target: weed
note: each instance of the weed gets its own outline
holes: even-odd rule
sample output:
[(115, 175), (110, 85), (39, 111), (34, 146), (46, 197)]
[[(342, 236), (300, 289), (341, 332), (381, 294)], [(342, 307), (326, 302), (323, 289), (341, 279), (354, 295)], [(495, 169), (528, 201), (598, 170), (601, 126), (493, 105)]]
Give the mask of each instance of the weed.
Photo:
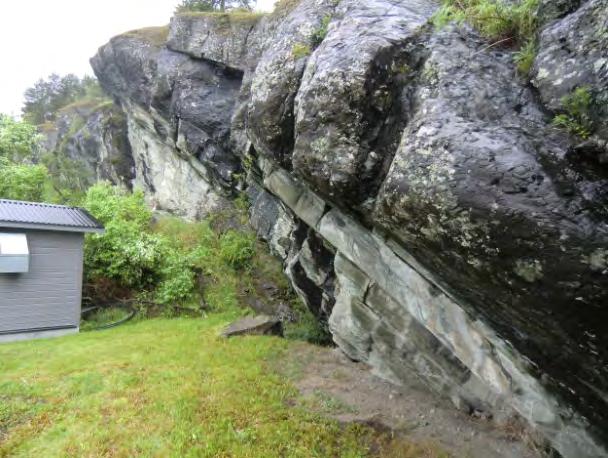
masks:
[(593, 96), (588, 86), (583, 86), (576, 89), (570, 94), (561, 99), (564, 112), (555, 116), (553, 120), (554, 125), (565, 129), (572, 134), (579, 136), (584, 139), (588, 138), (594, 131), (594, 124), (592, 118), (593, 100)]
[(537, 16), (538, 0), (524, 0), (520, 2), (508, 2), (504, 0), (443, 0), (442, 5), (433, 17), (433, 22), (436, 27), (440, 28), (451, 22), (462, 23), (467, 21), (488, 39), (496, 41), (505, 40), (521, 44), (526, 43), (535, 36), (538, 25)]
[(306, 57), (310, 55), (312, 51), (310, 46), (306, 44), (302, 43), (295, 43), (292, 48), (292, 53), (293, 57), (297, 60)]
[(520, 50), (516, 52), (514, 56), (514, 60), (517, 66), (518, 71), (522, 76), (526, 76), (529, 74), (535, 59), (537, 50), (536, 39), (530, 39)]
[(319, 26), (315, 29), (311, 35), (311, 40), (313, 49), (317, 48), (320, 45), (327, 35), (332, 16), (328, 14), (323, 17)]

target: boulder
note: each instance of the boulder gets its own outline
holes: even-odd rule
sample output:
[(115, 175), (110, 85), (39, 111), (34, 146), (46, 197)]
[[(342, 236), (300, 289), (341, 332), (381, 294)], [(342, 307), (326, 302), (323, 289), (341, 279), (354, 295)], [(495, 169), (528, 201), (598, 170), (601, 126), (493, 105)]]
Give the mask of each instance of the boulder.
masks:
[(416, 65), (415, 58), (411, 55), (414, 42), (422, 27), (433, 13), (435, 6), (427, 1), (396, 2), (383, 0), (361, 2), (357, 0), (345, 0), (340, 2), (330, 23), (326, 37), (309, 59), (297, 93), (295, 112), (295, 144), (292, 155), (293, 169), (317, 189), (339, 204), (363, 202), (375, 194), (381, 174), (390, 162), (398, 141), (398, 136), (407, 120), (409, 104), (407, 84)]
[[(532, 72), (533, 88), (516, 73), (512, 49), (492, 46), (467, 25), (434, 29), (428, 22), (438, 4), (429, 1), (371, 0), (297, 0), (280, 3), (280, 11), (245, 25), (222, 16), (194, 15), (175, 17), (170, 28), (137, 31), (112, 39), (91, 62), (101, 82), (125, 110), (137, 181), (160, 207), (196, 218), (222, 206), (247, 181), (252, 226), (282, 261), (296, 292), (320, 320), (328, 322), (336, 343), (351, 357), (368, 362), (380, 376), (396, 381), (412, 370), (431, 388), (470, 410), (521, 415), (565, 457), (605, 457), (608, 440), (608, 332), (608, 175), (602, 162), (606, 149), (606, 0), (539, 2), (542, 19), (538, 54)], [(585, 142), (552, 124), (553, 115), (565, 111), (564, 98), (582, 86), (593, 95), (591, 118), (596, 129)]]
[(255, 317), (245, 317), (231, 324), (222, 331), (222, 336), (227, 338), (236, 336), (247, 335), (276, 335), (281, 336), (283, 332), (282, 328), (282, 324), (280, 320), (266, 315), (260, 315)]

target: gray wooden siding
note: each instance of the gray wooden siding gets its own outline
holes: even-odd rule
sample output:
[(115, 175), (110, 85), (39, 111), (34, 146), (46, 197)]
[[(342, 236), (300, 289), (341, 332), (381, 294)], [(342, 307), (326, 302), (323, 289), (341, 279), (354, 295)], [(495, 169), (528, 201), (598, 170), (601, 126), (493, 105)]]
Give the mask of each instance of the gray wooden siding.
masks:
[(83, 252), (83, 234), (65, 232), (1, 230), (5, 232), (21, 232), (27, 234), (30, 256), (30, 268), (28, 273), (18, 274), (0, 274), (0, 332), (42, 328), (79, 326), (81, 303)]

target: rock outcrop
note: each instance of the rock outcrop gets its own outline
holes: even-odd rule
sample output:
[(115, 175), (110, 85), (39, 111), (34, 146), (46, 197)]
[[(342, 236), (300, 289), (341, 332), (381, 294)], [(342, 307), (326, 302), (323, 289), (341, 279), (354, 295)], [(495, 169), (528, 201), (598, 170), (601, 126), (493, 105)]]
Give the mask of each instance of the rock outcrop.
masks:
[[(221, 207), (233, 193), (245, 189), (251, 200), (251, 224), (281, 259), (294, 288), (319, 319), (327, 322), (336, 343), (353, 359), (367, 362), (378, 374), (399, 384), (400, 374), (415, 371), (425, 383), (467, 411), (483, 411), (500, 420), (519, 414), (566, 458), (606, 456), (608, 387), (608, 174), (601, 158), (606, 138), (606, 1), (594, 0), (541, 5), (544, 23), (531, 88), (515, 73), (512, 50), (491, 46), (466, 25), (435, 30), (428, 23), (437, 5), (429, 1), (372, 0), (303, 0), (282, 3), (273, 16), (181, 15), (172, 19), (170, 29), (139, 30), (114, 38), (91, 60), (99, 81), (125, 110), (138, 183), (158, 207), (196, 218)], [(595, 130), (586, 143), (551, 125), (553, 111), (561, 111), (564, 97), (582, 85), (593, 93)]]
[(241, 165), (229, 146), (231, 116), (241, 84), (242, 72), (218, 64), (194, 58), (165, 48), (168, 28), (154, 28), (126, 33), (112, 39), (91, 62), (100, 82), (107, 92), (119, 101), (127, 117), (129, 137), (137, 172), (135, 184), (143, 189), (154, 206), (190, 217), (202, 217), (226, 204), (226, 197), (233, 195)]
[(100, 180), (108, 181), (114, 184), (130, 188), (134, 177), (134, 166), (131, 154), (131, 149), (127, 134), (126, 119), (121, 109), (109, 101), (95, 101), (72, 104), (62, 109), (58, 114), (56, 121), (42, 125), (43, 131), (44, 149), (52, 154), (56, 154), (58, 158), (66, 158), (74, 162), (70, 172), (77, 173), (80, 184), (83, 189)]

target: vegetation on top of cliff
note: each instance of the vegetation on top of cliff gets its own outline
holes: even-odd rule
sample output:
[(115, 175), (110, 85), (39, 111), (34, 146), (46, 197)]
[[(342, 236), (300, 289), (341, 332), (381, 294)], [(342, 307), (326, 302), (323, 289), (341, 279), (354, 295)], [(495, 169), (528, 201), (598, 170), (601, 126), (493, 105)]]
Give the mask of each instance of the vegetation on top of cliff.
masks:
[(267, 15), (267, 13), (242, 10), (230, 10), (225, 12), (216, 11), (206, 12), (187, 12), (175, 14), (179, 17), (202, 18), (207, 18), (213, 20), (220, 28), (224, 28), (229, 31), (231, 24), (244, 25), (255, 25), (259, 20)]
[(443, 0), (441, 7), (434, 17), (435, 26), (443, 26), (449, 22), (468, 22), (487, 38), (494, 41), (501, 41), (523, 45), (535, 35), (538, 25), (537, 14), (538, 0), (525, 0), (514, 2), (502, 0)]
[(190, 12), (211, 12), (216, 11), (223, 12), (231, 10), (239, 10), (252, 11), (256, 1), (254, 0), (182, 0), (175, 9), (175, 14)]
[(132, 30), (119, 35), (119, 37), (132, 38), (138, 39), (147, 42), (152, 45), (156, 47), (160, 47), (165, 45), (169, 34), (169, 26), (161, 26), (159, 27), (148, 27), (140, 29)]
[(25, 91), (25, 102), (22, 111), (23, 119), (31, 124), (38, 125), (55, 120), (61, 109), (77, 101), (90, 99), (95, 100), (100, 99), (105, 97), (96, 79), (87, 75), (81, 79), (73, 74), (62, 76), (55, 74), (51, 74), (45, 79), (40, 79), (31, 87)]

